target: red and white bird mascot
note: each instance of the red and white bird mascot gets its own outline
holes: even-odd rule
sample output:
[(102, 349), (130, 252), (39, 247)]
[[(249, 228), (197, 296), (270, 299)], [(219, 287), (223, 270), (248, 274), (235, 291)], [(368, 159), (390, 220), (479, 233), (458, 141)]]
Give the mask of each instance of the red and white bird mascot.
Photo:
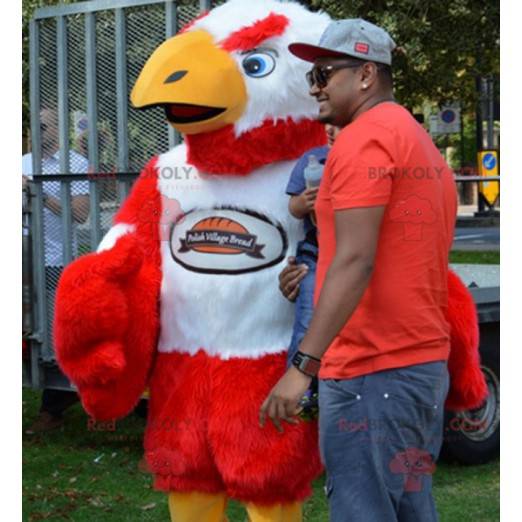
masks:
[[(315, 422), (302, 422), (287, 427), (282, 435), (271, 423), (261, 430), (257, 418), (261, 403), (285, 371), (294, 308), (278, 291), (278, 276), (303, 234), (300, 222), (290, 216), (285, 188), (294, 163), (306, 150), (326, 143), (324, 127), (315, 120), (317, 105), (308, 93), (305, 75), (308, 65), (289, 54), (288, 45), (294, 41), (317, 43), (330, 18), (325, 13), (311, 13), (298, 4), (271, 0), (232, 0), (208, 13), (158, 48), (144, 66), (130, 98), (135, 107), (164, 106), (169, 122), (185, 136), (185, 143), (149, 161), (96, 252), (80, 258), (65, 269), (57, 292), (55, 339), (60, 366), (78, 388), (85, 410), (100, 421), (122, 417), (131, 411), (147, 386), (150, 391), (150, 405), (144, 444), (147, 463), (155, 477), (155, 487), (168, 493), (172, 520), (180, 522), (221, 522), (228, 497), (244, 501), (251, 521), (291, 522), (301, 520), (301, 503), (311, 492), (311, 482), (321, 470)], [(485, 394), (474, 385), (479, 379), (475, 309), (465, 288), (453, 274), (450, 280), (450, 319), (454, 305), (463, 309), (452, 335), (459, 356), (455, 370), (463, 374), (463, 366), (476, 372), (457, 379), (453, 405), (471, 406)]]

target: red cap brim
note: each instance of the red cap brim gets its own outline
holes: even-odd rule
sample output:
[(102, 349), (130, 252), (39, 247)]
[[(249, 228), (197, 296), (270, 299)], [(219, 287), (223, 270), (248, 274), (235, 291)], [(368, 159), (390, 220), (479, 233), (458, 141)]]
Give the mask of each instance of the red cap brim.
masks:
[(288, 46), (289, 51), (297, 57), (301, 59), (306, 61), (313, 62), (319, 58), (336, 57), (346, 57), (351, 55), (343, 53), (330, 49), (312, 45), (304, 43), (293, 43)]

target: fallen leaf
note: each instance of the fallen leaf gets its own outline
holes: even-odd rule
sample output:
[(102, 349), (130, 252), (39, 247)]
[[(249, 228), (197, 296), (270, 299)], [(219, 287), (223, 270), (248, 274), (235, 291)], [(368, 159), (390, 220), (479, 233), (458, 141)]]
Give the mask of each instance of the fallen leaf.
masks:
[(90, 498), (89, 501), (90, 504), (96, 507), (104, 507), (104, 505), (102, 501), (99, 498), (95, 497), (94, 498)]
[(145, 511), (148, 510), (154, 509), (156, 507), (156, 503), (151, 503), (141, 507), (141, 509)]

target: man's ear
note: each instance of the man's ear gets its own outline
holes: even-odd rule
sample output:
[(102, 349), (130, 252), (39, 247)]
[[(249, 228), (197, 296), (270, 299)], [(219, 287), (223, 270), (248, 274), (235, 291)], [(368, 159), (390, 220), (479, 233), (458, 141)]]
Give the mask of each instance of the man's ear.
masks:
[(376, 80), (378, 72), (376, 64), (372, 62), (366, 62), (361, 68), (361, 86), (362, 90), (366, 90), (370, 88)]

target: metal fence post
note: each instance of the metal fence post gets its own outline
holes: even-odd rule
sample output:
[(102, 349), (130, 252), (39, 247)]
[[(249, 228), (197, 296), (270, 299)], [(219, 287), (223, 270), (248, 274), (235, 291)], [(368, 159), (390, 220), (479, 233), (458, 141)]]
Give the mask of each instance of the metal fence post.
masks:
[[(28, 186), (24, 191), (23, 207), (22, 238), (22, 267), (23, 271), (22, 302), (23, 310), (22, 325), (23, 341), (30, 341), (32, 335), (35, 330), (35, 321), (33, 304), (35, 296), (33, 277), (32, 235), (31, 230), (31, 194)], [(29, 363), (24, 362), (24, 369), (30, 366), (29, 372), (24, 372), (24, 384), (26, 383), (32, 387), (38, 385), (33, 380), (38, 378), (38, 354), (39, 348), (34, 342), (29, 344), (30, 351), (35, 351), (34, 356), (30, 353)]]
[(32, 19), (29, 24), (30, 36), (30, 103), (31, 111), (30, 115), (31, 125), (32, 170), (34, 174), (39, 172), (41, 168), (41, 145), (40, 122), (40, 95), (39, 86), (40, 84), (38, 59), (39, 55), (39, 39), (40, 37), (38, 24), (36, 20)]
[[(67, 49), (67, 28), (64, 15), (57, 18), (57, 38), (56, 42), (57, 48), (57, 70), (58, 92), (58, 112), (59, 134), (59, 156), (60, 172), (65, 173), (70, 171), (69, 137), (69, 111), (67, 93), (68, 76), (67, 73), (68, 62)], [(64, 266), (70, 262), (72, 258), (72, 230), (71, 209), (70, 184), (61, 181), (60, 186), (61, 219), (63, 235), (62, 233), (62, 261)]]
[(63, 173), (69, 172), (69, 111), (67, 95), (67, 69), (68, 65), (67, 54), (67, 29), (64, 15), (57, 18), (57, 32), (56, 36), (57, 54), (57, 71), (58, 93), (58, 112), (59, 134), (59, 149), (60, 171)]
[[(177, 31), (177, 12), (176, 5), (174, 0), (165, 0), (165, 35), (167, 39), (175, 35)], [(168, 143), (169, 149), (173, 147), (180, 142), (180, 138), (179, 134), (171, 125), (167, 123), (168, 129)]]
[[(118, 111), (117, 112), (117, 138), (118, 150), (117, 165), (119, 173), (128, 171), (129, 165), (128, 138), (128, 101), (127, 60), (126, 54), (127, 40), (127, 30), (125, 12), (123, 8), (117, 8), (115, 11), (115, 28), (116, 76), (116, 95)], [(124, 200), (128, 192), (128, 188), (124, 180), (117, 180), (118, 195), (118, 199), (120, 203)]]
[[(36, 388), (40, 387), (41, 379), (39, 368), (39, 364), (41, 349), (41, 343), (46, 341), (46, 336), (44, 332), (44, 326), (46, 314), (45, 302), (45, 284), (43, 270), (44, 251), (41, 238), (43, 234), (42, 227), (42, 208), (35, 209), (35, 205), (31, 205), (32, 213), (29, 220), (32, 242), (33, 262), (32, 267), (33, 275), (32, 300), (37, 305), (33, 307), (33, 329), (31, 343), (31, 385)], [(40, 83), (39, 72), (39, 44), (40, 34), (37, 21), (33, 19), (29, 23), (30, 39), (30, 86), (32, 169), (33, 174), (40, 172), (41, 166), (40, 103), (40, 96), (39, 87)]]
[(117, 133), (118, 155), (118, 172), (126, 172), (129, 166), (128, 155), (128, 108), (127, 91), (128, 87), (127, 76), (126, 43), (126, 28), (125, 13), (122, 7), (115, 10), (115, 29), (116, 71), (116, 82), (117, 116)]
[(32, 368), (32, 381), (34, 387), (40, 387), (42, 379), (39, 370), (40, 368), (39, 363), (42, 353), (47, 351), (48, 335), (47, 319), (48, 305), (46, 298), (45, 269), (45, 255), (43, 231), (43, 190), (42, 183), (31, 183), (30, 193), (35, 195), (31, 203), (32, 212), (31, 213), (32, 249), (34, 254), (33, 259), (33, 276), (36, 306), (35, 323), (34, 321), (35, 329), (32, 336), (31, 350)]
[[(99, 161), (97, 119), (96, 72), (96, 21), (94, 13), (89, 12), (85, 14), (86, 56), (87, 103), (88, 127), (88, 138), (89, 173), (99, 173)], [(100, 216), (99, 195), (96, 182), (93, 180), (89, 180), (89, 190), (91, 237), (91, 249), (95, 250), (101, 240), (100, 225)]]

